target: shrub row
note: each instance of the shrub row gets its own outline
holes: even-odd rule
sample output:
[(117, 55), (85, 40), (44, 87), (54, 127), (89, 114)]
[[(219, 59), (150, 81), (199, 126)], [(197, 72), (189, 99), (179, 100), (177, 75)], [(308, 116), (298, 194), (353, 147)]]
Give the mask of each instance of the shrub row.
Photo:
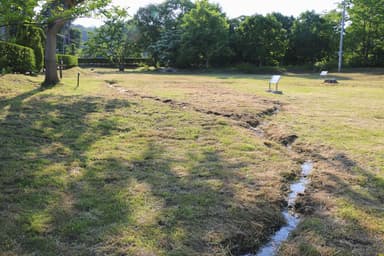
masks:
[(286, 71), (284, 67), (276, 66), (261, 66), (261, 67), (257, 65), (248, 63), (239, 63), (235, 65), (234, 66), (234, 70), (239, 72), (251, 74), (278, 74), (282, 73)]
[[(79, 64), (104, 64), (111, 63), (111, 60), (110, 60), (106, 58), (79, 58)], [(144, 63), (148, 61), (148, 59), (146, 58), (124, 58), (124, 63), (129, 64), (133, 64)]]
[(56, 54), (56, 58), (58, 64), (62, 58), (65, 68), (71, 68), (77, 66), (78, 66), (78, 57), (73, 55), (70, 55)]
[(23, 73), (33, 71), (35, 71), (36, 66), (35, 65), (35, 56), (33, 50), (30, 48), (11, 43), (0, 41), (0, 70), (7, 69), (13, 72), (19, 72)]
[[(79, 64), (80, 66), (99, 67), (116, 67), (117, 63), (112, 63), (111, 60), (104, 58), (79, 58)], [(148, 64), (149, 59), (145, 58), (125, 58), (123, 63), (125, 67), (134, 67), (141, 66), (147, 64)]]

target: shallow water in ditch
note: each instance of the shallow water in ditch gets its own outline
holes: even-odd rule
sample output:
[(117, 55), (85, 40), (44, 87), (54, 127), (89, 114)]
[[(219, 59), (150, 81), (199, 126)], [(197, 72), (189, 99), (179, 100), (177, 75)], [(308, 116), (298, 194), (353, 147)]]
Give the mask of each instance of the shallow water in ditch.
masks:
[(276, 254), (281, 244), (288, 239), (288, 237), (296, 228), (300, 221), (300, 217), (293, 210), (295, 202), (299, 193), (304, 193), (306, 187), (309, 182), (308, 176), (311, 172), (313, 168), (312, 162), (308, 161), (301, 165), (301, 173), (299, 181), (298, 181), (290, 185), (290, 192), (288, 196), (288, 205), (286, 209), (282, 213), (286, 221), (286, 225), (282, 227), (272, 236), (270, 241), (264, 246), (255, 254), (247, 254), (243, 256), (271, 256)]

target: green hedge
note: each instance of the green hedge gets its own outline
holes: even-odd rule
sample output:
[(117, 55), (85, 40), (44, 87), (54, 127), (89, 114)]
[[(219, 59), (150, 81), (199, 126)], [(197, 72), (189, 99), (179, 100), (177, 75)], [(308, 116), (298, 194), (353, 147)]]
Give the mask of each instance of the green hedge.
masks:
[[(112, 63), (111, 60), (104, 58), (79, 58), (79, 65), (85, 67), (117, 67), (117, 63)], [(126, 68), (135, 68), (144, 65), (148, 65), (148, 64), (150, 60), (146, 58), (124, 58), (124, 63), (123, 63)]]
[(236, 71), (249, 74), (278, 74), (282, 73), (286, 71), (284, 67), (276, 66), (260, 66), (255, 64), (247, 63), (239, 63), (234, 66), (234, 67)]
[(25, 24), (17, 26), (17, 30), (16, 41), (13, 43), (27, 47), (32, 48), (34, 52), (35, 56), (35, 62), (36, 60), (35, 66), (37, 71), (41, 71), (43, 67), (44, 63), (44, 49), (43, 44), (44, 46), (45, 36), (44, 32), (41, 28), (30, 25), (23, 25)]
[[(82, 64), (104, 64), (111, 63), (111, 60), (104, 58), (79, 58), (79, 63)], [(124, 63), (129, 64), (134, 64), (145, 63), (149, 60), (146, 58), (124, 58)]]
[(15, 44), (2, 41), (0, 41), (0, 70), (7, 69), (13, 72), (19, 72), (23, 73), (28, 72), (35, 71), (35, 56), (33, 50), (30, 48)]
[(73, 55), (69, 55), (57, 54), (56, 57), (57, 62), (59, 65), (59, 60), (62, 59), (63, 61), (64, 66), (67, 68), (71, 68), (77, 66), (78, 66), (78, 57)]

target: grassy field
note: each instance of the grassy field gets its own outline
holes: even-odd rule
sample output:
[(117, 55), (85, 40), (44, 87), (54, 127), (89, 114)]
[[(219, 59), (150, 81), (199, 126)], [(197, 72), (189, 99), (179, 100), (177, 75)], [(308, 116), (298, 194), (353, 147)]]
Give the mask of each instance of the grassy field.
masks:
[[(296, 205), (304, 217), (298, 228), (280, 250), (280, 255), (378, 255), (384, 251), (384, 73), (379, 70), (375, 73), (345, 73), (338, 77), (340, 84), (333, 86), (323, 84), (317, 75), (285, 74), (280, 83), (283, 95), (266, 94), (268, 76), (225, 74), (174, 74), (129, 72), (119, 73), (107, 69), (85, 70), (72, 69), (65, 72), (62, 84), (48, 90), (40, 90), (39, 84), (44, 78), (7, 75), (0, 78), (0, 171), (0, 255), (239, 255), (255, 251), (266, 242), (270, 234), (285, 222), (281, 215), (290, 181), (300, 172), (300, 163), (310, 159), (315, 166), (310, 186)], [(76, 87), (76, 75), (81, 71), (81, 86)]]

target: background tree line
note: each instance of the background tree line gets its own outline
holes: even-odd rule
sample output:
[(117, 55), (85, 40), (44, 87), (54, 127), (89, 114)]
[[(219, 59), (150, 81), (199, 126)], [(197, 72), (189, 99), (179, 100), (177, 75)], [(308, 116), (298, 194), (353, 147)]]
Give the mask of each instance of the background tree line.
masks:
[[(106, 17), (105, 24), (94, 30), (80, 50), (80, 42), (82, 35), (79, 30), (68, 25), (76, 16), (104, 7), (108, 1), (73, 1), (1, 0), (0, 11), (0, 39), (34, 49), (37, 69), (42, 66), (42, 48), (53, 53), (52, 46), (55, 51), (80, 55), (87, 58), (103, 57), (118, 65), (124, 58), (145, 56), (149, 57), (154, 65), (181, 67), (184, 68), (217, 67), (233, 65), (274, 66), (316, 66), (320, 68), (329, 68), (337, 64), (341, 14), (335, 10), (319, 15), (313, 11), (307, 11), (296, 17), (273, 13), (266, 15), (241, 16), (230, 20), (218, 4), (211, 3), (207, 0), (167, 0), (160, 4), (151, 4), (138, 10), (133, 17), (129, 17), (126, 11), (118, 8), (101, 11)], [(345, 35), (344, 63), (351, 66), (365, 66), (369, 67), (384, 66), (384, 0), (346, 0), (348, 17)], [(65, 39), (57, 38), (57, 34), (67, 34)], [(36, 8), (39, 2), (43, 2), (42, 8)], [(53, 33), (49, 33), (50, 27), (54, 28)], [(81, 3), (92, 3), (85, 6)], [(2, 24), (7, 24), (6, 30)], [(47, 66), (47, 58), (44, 65)]]
[[(186, 68), (230, 65), (242, 63), (260, 66), (297, 65), (316, 66), (320, 68), (329, 68), (337, 65), (339, 45), (341, 13), (335, 10), (322, 14), (318, 14), (313, 11), (304, 12), (297, 17), (287, 16), (277, 13), (262, 15), (243, 16), (232, 19), (226, 17), (219, 5), (211, 3), (207, 0), (199, 0), (194, 3), (189, 0), (169, 0), (157, 5), (152, 4), (139, 9), (133, 17), (124, 23), (108, 22), (98, 29), (86, 45), (84, 56), (90, 57), (115, 55), (113, 47), (106, 46), (114, 43), (125, 47), (124, 55), (137, 56), (144, 52), (152, 59), (153, 64)], [(352, 66), (384, 66), (384, 0), (347, 0), (348, 19), (346, 30), (344, 54), (345, 64)], [(117, 30), (121, 35), (116, 37)], [(105, 33), (106, 29), (112, 33)]]

